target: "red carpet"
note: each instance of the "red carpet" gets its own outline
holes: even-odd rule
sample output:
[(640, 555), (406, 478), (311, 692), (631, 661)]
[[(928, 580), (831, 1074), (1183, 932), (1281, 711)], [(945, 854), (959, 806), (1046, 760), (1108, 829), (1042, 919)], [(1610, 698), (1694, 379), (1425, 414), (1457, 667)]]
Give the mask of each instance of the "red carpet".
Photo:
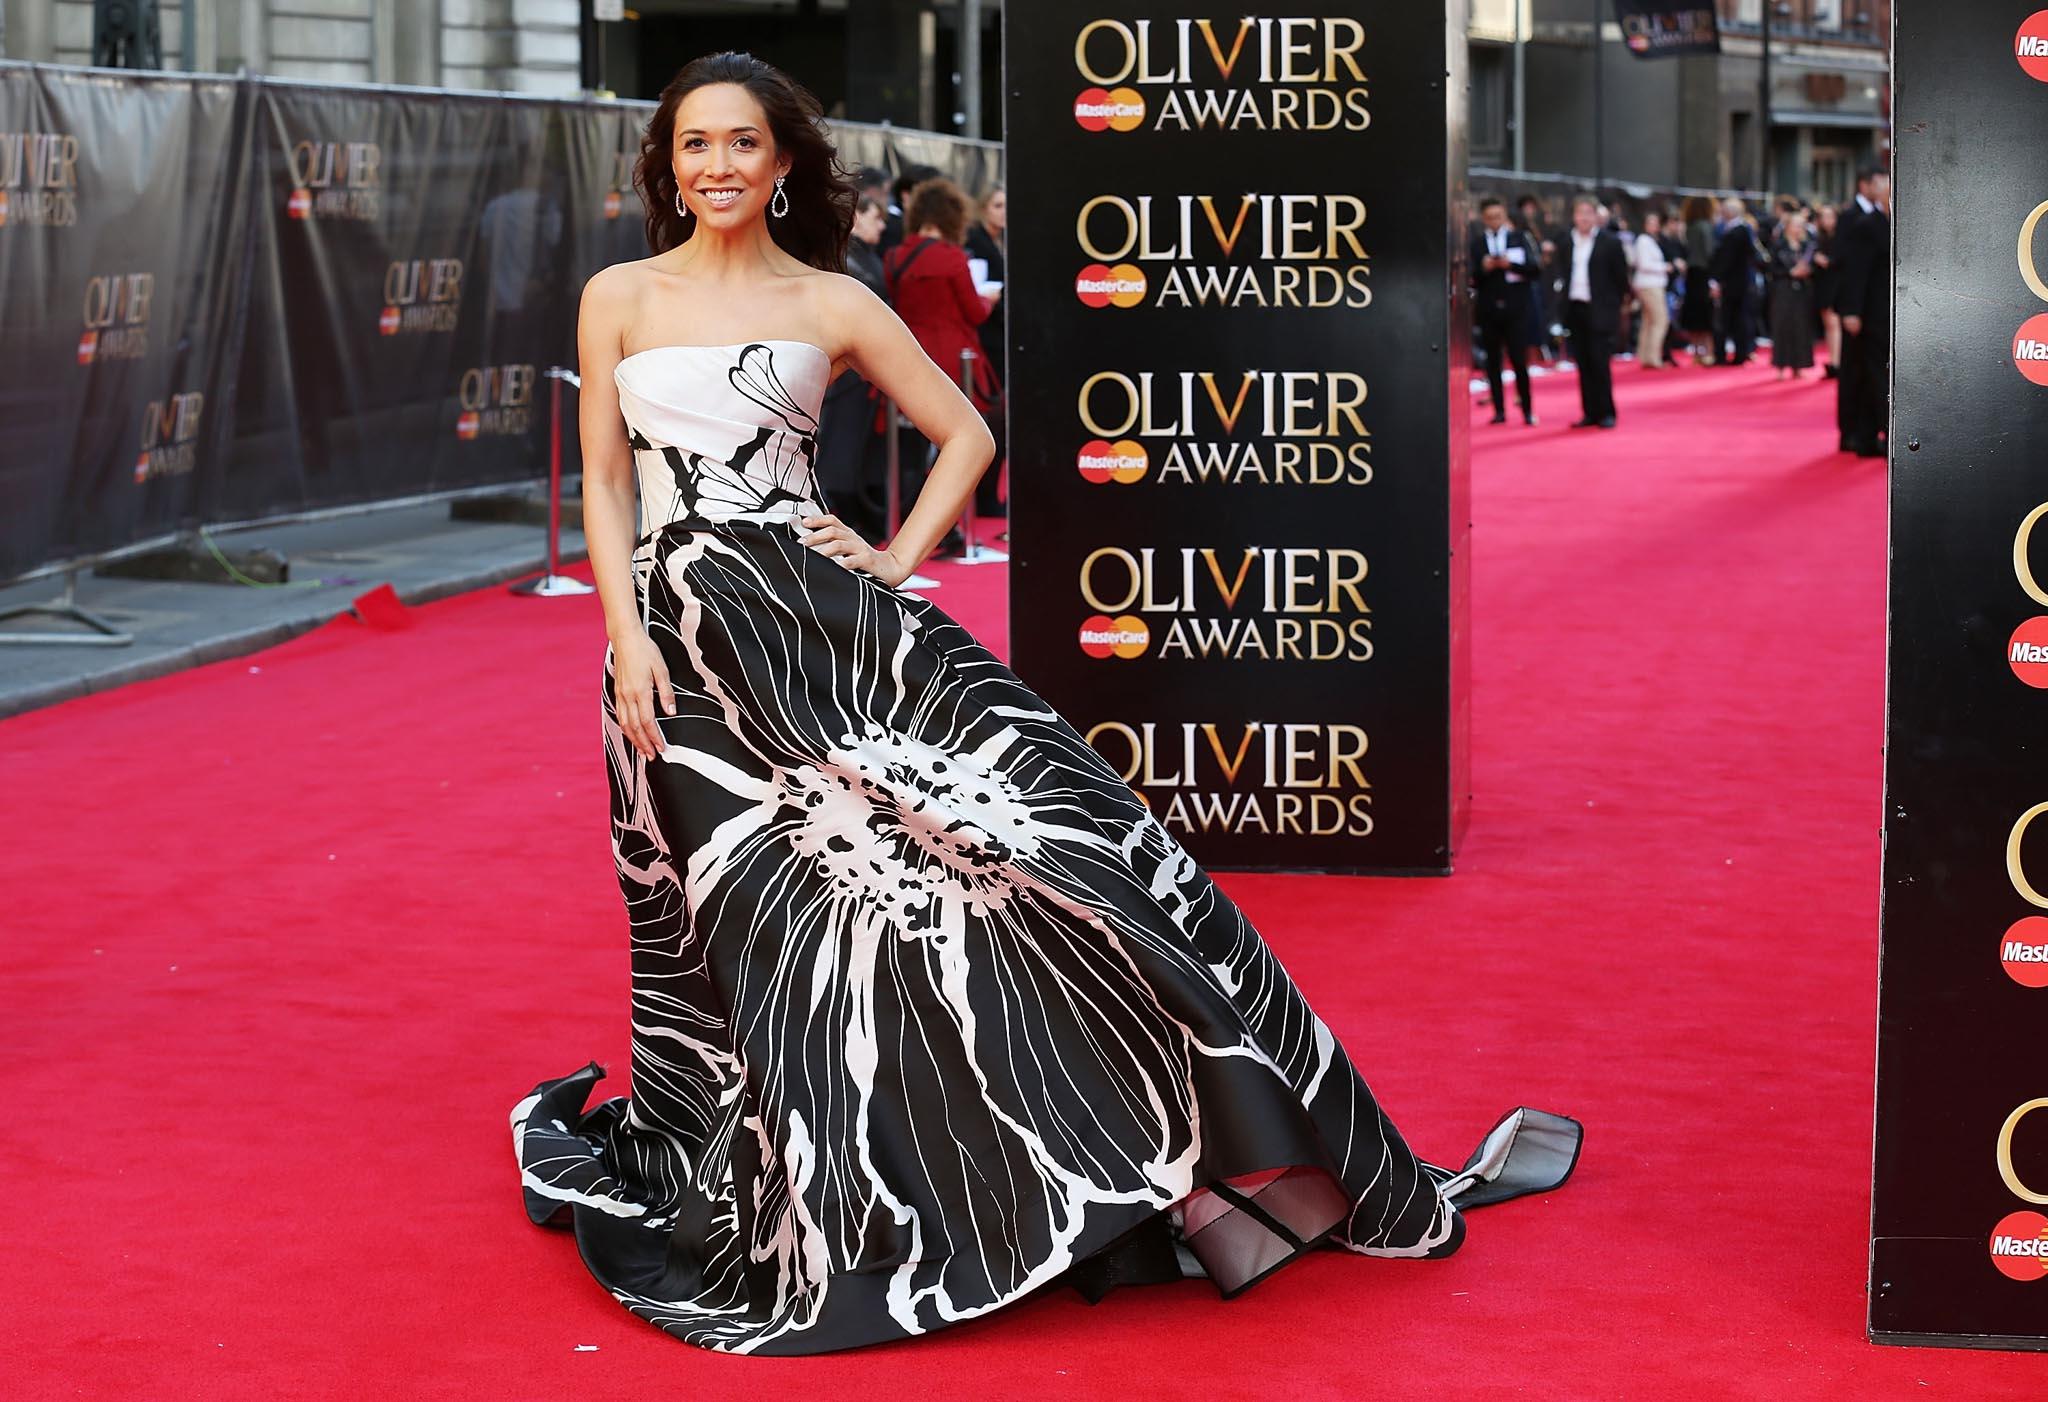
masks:
[[(7, 1396), (152, 1398), (966, 1397), (1812, 1397), (2048, 1395), (2048, 1357), (1874, 1348), (1863, 1340), (1879, 844), (1885, 495), (1881, 464), (1834, 455), (1830, 385), (1770, 383), (1768, 371), (1620, 369), (1621, 429), (1572, 433), (1573, 381), (1537, 385), (1543, 428), (1475, 426), (1476, 821), (1452, 879), (1225, 878), (1423, 1154), (1458, 1162), (1502, 1110), (1522, 1102), (1575, 1114), (1589, 1126), (1585, 1159), (1564, 1191), (1473, 1213), (1466, 1249), (1443, 1263), (1386, 1262), (1320, 1252), (1228, 1303), (1203, 1281), (1128, 1289), (1093, 1307), (1063, 1289), (918, 1341), (814, 1359), (738, 1359), (690, 1349), (631, 1317), (585, 1275), (569, 1238), (525, 1222), (505, 1117), (532, 1082), (599, 1057), (625, 1088), (626, 934), (608, 848), (598, 714), (603, 638), (595, 599), (532, 601), (492, 589), (421, 608), (415, 628), (376, 633), (347, 618), (276, 649), (0, 722), (9, 840), (1, 854), (9, 1119), (0, 1154), (13, 1209), (0, 1309)], [(944, 568), (940, 602), (986, 635), (1000, 634), (1001, 567)]]

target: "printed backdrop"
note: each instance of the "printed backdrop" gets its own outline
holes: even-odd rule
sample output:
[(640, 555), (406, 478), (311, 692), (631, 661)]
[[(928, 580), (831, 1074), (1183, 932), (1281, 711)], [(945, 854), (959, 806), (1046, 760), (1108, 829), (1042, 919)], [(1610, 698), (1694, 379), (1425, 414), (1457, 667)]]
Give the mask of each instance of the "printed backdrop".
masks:
[(1059, 1), (1005, 10), (1008, 163), (1014, 220), (1008, 249), (1014, 665), (1113, 762), (1196, 857), (1215, 866), (1446, 872), (1465, 794), (1464, 652), (1468, 335), (1463, 271), (1464, 7), (1297, 3), (1275, 16), (1243, 17), (1161, 3)]

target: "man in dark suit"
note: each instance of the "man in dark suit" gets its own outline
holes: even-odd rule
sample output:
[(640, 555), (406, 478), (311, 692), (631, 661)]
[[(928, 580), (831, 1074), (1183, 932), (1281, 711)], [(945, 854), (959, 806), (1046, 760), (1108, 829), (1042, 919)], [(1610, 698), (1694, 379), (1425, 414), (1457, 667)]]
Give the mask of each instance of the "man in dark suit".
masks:
[(1748, 361), (1754, 349), (1754, 336), (1748, 307), (1754, 270), (1758, 267), (1759, 249), (1742, 201), (1732, 198), (1722, 201), (1720, 221), (1716, 225), (1717, 239), (1707, 273), (1716, 299), (1716, 342), (1725, 352), (1732, 342), (1732, 355), (1716, 361), (1721, 365), (1741, 365)]
[(1631, 288), (1628, 260), (1619, 238), (1602, 227), (1601, 207), (1595, 196), (1584, 194), (1574, 197), (1569, 251), (1560, 250), (1560, 261), (1566, 263), (1565, 322), (1577, 368), (1583, 415), (1572, 427), (1614, 428), (1616, 423), (1610, 362), (1620, 324), (1621, 307)]
[(1838, 381), (1838, 423), (1841, 433), (1840, 450), (1866, 457), (1885, 457), (1887, 448), (1878, 440), (1888, 423), (1889, 315), (1891, 273), (1890, 178), (1887, 172), (1871, 166), (1858, 173), (1856, 200), (1841, 211), (1835, 243), (1840, 271), (1834, 304), (1842, 319), (1842, 365)]
[(1475, 295), (1474, 314), (1480, 334), (1493, 407), (1493, 424), (1506, 423), (1502, 363), (1504, 355), (1515, 368), (1517, 395), (1523, 419), (1527, 425), (1535, 425), (1527, 357), (1529, 306), (1541, 258), (1532, 240), (1510, 224), (1503, 201), (1491, 196), (1480, 203), (1481, 224), (1470, 236), (1468, 266)]

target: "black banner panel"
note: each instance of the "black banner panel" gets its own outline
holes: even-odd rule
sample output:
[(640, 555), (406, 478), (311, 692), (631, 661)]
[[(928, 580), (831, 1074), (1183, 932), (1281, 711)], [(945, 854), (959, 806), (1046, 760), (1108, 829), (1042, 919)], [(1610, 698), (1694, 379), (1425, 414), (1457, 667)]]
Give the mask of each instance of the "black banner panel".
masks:
[(1463, 222), (1466, 7), (1298, 3), (1271, 17), (1153, 3), (1056, 2), (1004, 9), (1009, 192), (1015, 210), (1008, 261), (1013, 659), (1017, 670), (1105, 756), (1198, 859), (1220, 868), (1445, 873), (1464, 813), (1468, 378)]
[[(254, 137), (259, 202), (251, 269), (253, 299), (238, 381), (237, 429), (218, 512), (230, 518), (284, 508), (310, 508), (533, 476), (545, 463), (540, 371), (568, 357), (579, 281), (567, 256), (571, 211), (564, 117), (541, 104), (446, 96), (401, 102), (371, 90), (265, 87), (260, 92)], [(596, 200), (586, 197), (576, 214), (597, 218)]]
[(1875, 1341), (2027, 1348), (2048, 1347), (2048, 1064), (2040, 1039), (2048, 1013), (2048, 536), (2048, 154), (2048, 14), (2032, 3), (1955, 6), (1903, 0), (1895, 7), (1894, 90), (1896, 241), (1884, 857), (1869, 1332)]
[(240, 91), (234, 82), (17, 69), (0, 75), (0, 415), (9, 426), (0, 473), (0, 579), (38, 558), (83, 554), (176, 528), (201, 508), (208, 479), (194, 469), (211, 459), (220, 420), (212, 397), (236, 322), (236, 280), (217, 250), (239, 246)]

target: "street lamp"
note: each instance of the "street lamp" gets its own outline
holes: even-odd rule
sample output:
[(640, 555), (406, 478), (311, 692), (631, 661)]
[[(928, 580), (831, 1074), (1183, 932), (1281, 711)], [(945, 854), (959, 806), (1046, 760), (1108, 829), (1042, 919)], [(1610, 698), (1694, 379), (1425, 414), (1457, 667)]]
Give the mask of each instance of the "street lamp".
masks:
[(1770, 151), (1772, 122), (1771, 49), (1772, 20), (1774, 15), (1789, 18), (1792, 12), (1789, 0), (1766, 0), (1760, 8), (1761, 56), (1759, 97), (1758, 150), (1756, 188), (1761, 192), (1768, 192), (1768, 164)]

